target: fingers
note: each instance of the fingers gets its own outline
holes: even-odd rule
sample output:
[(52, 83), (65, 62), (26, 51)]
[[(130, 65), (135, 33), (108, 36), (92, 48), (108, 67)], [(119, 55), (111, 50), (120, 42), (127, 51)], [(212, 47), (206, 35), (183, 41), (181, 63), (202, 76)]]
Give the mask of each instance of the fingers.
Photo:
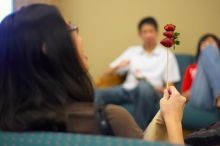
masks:
[(187, 98), (183, 96), (181, 96), (183, 102), (186, 103), (187, 102)]
[[(179, 97), (178, 99), (182, 100), (182, 98), (184, 102), (186, 102), (186, 98), (182, 96), (181, 95), (178, 91), (174, 86), (170, 86), (169, 88), (164, 90), (163, 100), (164, 98), (164, 100), (168, 100), (172, 97)], [(175, 99), (177, 98), (173, 98)]]
[(175, 94), (180, 94), (177, 89), (173, 86), (171, 86), (168, 88), (170, 92), (170, 94), (177, 95)]
[(164, 90), (164, 94), (163, 98), (168, 100), (170, 95), (168, 89), (166, 89)]
[[(176, 99), (177, 99), (183, 103), (186, 103), (186, 98), (179, 93), (177, 89), (173, 86), (170, 86), (169, 89), (170, 93), (170, 97), (175, 97), (173, 98)], [(174, 98), (176, 97), (178, 97), (178, 98)]]

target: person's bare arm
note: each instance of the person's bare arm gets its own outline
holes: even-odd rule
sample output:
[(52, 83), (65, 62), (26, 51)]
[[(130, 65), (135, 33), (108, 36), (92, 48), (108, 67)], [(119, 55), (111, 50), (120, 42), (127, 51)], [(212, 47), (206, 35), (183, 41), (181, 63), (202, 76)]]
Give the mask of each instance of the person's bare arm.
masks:
[(109, 69), (108, 67), (104, 73), (106, 75), (111, 75), (116, 73), (117, 69), (117, 67), (111, 68), (110, 66)]
[(128, 60), (124, 60), (122, 61), (116, 66), (112, 68), (110, 66), (105, 72), (106, 75), (110, 75), (115, 74), (117, 70), (125, 67), (129, 65), (130, 61)]
[(176, 88), (172, 86), (170, 87), (164, 91), (164, 96), (160, 101), (160, 107), (161, 113), (165, 121), (166, 126), (167, 128), (168, 136), (170, 143), (177, 144), (184, 144), (184, 141), (182, 129), (182, 121), (183, 113), (186, 101), (186, 98), (180, 95), (180, 94), (176, 89)]
[(168, 134), (168, 136), (170, 143), (177, 144), (184, 144), (183, 133), (182, 129), (182, 125), (181, 121), (175, 121), (175, 119), (173, 119), (169, 118), (165, 120), (166, 125)]

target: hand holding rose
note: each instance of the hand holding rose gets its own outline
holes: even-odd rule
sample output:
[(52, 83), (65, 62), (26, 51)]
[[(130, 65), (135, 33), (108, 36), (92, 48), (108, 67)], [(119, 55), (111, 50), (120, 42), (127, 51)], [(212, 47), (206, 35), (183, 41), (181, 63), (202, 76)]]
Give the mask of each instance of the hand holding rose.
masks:
[(176, 89), (175, 87), (171, 86), (169, 88), (164, 91), (164, 95), (162, 99), (160, 101), (160, 108), (162, 116), (164, 119), (166, 126), (169, 138), (169, 141), (174, 144), (184, 144), (182, 128), (182, 123), (183, 113), (186, 101), (186, 98), (181, 95), (180, 94)]

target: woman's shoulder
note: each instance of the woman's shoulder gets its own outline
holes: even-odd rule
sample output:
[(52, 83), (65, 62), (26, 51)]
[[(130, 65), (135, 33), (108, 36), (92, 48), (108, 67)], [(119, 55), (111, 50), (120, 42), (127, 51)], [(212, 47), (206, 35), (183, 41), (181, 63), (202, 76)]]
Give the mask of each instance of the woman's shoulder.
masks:
[(130, 114), (128, 112), (124, 107), (116, 105), (110, 104), (108, 105), (107, 105), (105, 110), (106, 110), (107, 113), (111, 114), (115, 113), (113, 114), (122, 114), (120, 113), (126, 114)]
[(105, 110), (107, 119), (111, 126), (113, 131), (116, 136), (124, 137), (137, 138), (139, 139), (143, 137), (143, 132), (136, 123), (131, 115), (126, 109), (121, 106), (109, 104), (110, 105), (107, 105)]
[(106, 106), (105, 111), (107, 115), (108, 119), (112, 120), (116, 120), (120, 122), (121, 122), (120, 120), (128, 119), (129, 120), (134, 121), (133, 117), (132, 116), (124, 107), (117, 105), (110, 104)]

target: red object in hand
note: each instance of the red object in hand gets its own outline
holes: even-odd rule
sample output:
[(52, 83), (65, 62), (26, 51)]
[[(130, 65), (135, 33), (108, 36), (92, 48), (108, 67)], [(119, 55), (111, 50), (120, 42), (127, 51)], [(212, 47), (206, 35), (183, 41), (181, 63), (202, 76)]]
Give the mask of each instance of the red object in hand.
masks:
[(176, 32), (175, 31), (176, 26), (172, 24), (168, 24), (164, 26), (165, 32), (162, 34), (167, 37), (165, 38), (160, 42), (164, 47), (171, 48), (173, 45), (174, 50), (175, 49), (175, 45), (179, 45), (180, 43), (179, 38), (178, 40), (178, 35), (179, 37), (180, 33)]
[(164, 38), (160, 43), (164, 46), (168, 48), (172, 47), (174, 44), (174, 40), (171, 38)]
[(167, 31), (175, 31), (176, 26), (172, 24), (168, 24), (164, 26), (164, 29)]
[(173, 38), (174, 34), (174, 31), (167, 31), (163, 33), (163, 35), (169, 38)]

